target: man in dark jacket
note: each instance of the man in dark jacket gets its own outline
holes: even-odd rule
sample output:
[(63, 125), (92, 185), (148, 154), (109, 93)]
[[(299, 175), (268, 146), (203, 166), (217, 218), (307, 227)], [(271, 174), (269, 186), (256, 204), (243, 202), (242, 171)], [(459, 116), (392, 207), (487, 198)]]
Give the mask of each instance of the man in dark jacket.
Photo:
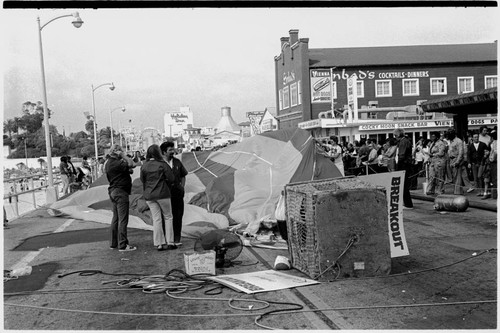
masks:
[(176, 151), (175, 150), (174, 142), (168, 141), (161, 144), (160, 147), (162, 153), (165, 160), (171, 169), (175, 177), (174, 182), (170, 186), (173, 221), (174, 245), (178, 246), (182, 245), (181, 241), (182, 223), (182, 219), (184, 211), (184, 192), (185, 178), (189, 172), (185, 168), (180, 160), (174, 157)]
[(120, 252), (127, 251), (132, 251), (138, 248), (130, 246), (127, 237), (127, 228), (129, 217), (129, 195), (131, 194), (132, 182), (130, 174), (133, 172), (134, 162), (125, 154), (120, 146), (116, 144), (110, 148), (110, 156), (105, 167), (105, 171), (109, 184), (108, 192), (113, 206), (113, 216), (110, 229), (111, 237), (110, 249), (118, 248)]
[(488, 146), (483, 142), (479, 141), (479, 133), (475, 133), (473, 136), (472, 143), (469, 144), (468, 149), (468, 154), (467, 159), (468, 163), (468, 167), (472, 169), (475, 186), (475, 188), (480, 190), (478, 196), (482, 195), (483, 193), (484, 186), (482, 178), (480, 174), (483, 159), (485, 154), (484, 151), (488, 150)]
[(405, 175), (403, 193), (403, 198), (404, 208), (411, 209), (413, 208), (413, 205), (410, 192), (410, 180), (412, 168), (412, 143), (405, 135), (404, 129), (400, 128), (396, 128), (393, 133), (397, 141), (396, 171), (405, 171)]

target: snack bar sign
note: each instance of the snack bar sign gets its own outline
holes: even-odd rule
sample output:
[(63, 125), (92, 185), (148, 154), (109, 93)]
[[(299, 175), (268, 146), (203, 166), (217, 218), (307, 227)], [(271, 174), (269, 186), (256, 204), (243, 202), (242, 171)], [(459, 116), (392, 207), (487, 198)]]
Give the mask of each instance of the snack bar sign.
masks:
[(310, 73), (311, 95), (311, 103), (315, 104), (318, 103), (331, 103), (332, 97), (332, 89), (331, 74), (329, 69), (327, 70), (311, 70)]

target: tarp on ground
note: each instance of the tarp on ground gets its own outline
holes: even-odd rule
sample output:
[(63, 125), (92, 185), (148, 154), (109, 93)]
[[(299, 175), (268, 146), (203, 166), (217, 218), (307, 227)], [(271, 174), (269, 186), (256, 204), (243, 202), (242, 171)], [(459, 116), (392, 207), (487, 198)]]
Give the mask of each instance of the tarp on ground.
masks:
[[(184, 153), (178, 156), (189, 172), (186, 178), (185, 212), (183, 220), (183, 237), (196, 237), (209, 230), (225, 228), (230, 225), (241, 224), (246, 225), (250, 233), (254, 233), (258, 230), (261, 219), (274, 218), (274, 212), (282, 190), (287, 183), (341, 177), (342, 175), (332, 162), (317, 152), (316, 144), (308, 131), (296, 128), (263, 133), (216, 151), (201, 151)], [(110, 223), (112, 215), (111, 204), (108, 195), (108, 182), (104, 175), (96, 180), (88, 190), (76, 192), (70, 196), (51, 205), (50, 208), (58, 210), (74, 218), (105, 223)], [(152, 224), (148, 207), (142, 197), (142, 184), (139, 179), (140, 169), (136, 168), (132, 174), (133, 184), (131, 198), (129, 226), (152, 230)]]

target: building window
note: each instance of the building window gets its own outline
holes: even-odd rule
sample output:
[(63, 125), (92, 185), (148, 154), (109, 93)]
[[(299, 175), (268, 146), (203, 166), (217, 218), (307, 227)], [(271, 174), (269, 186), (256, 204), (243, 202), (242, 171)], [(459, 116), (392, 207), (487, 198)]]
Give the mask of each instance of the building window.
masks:
[(403, 96), (418, 96), (419, 94), (419, 80), (417, 79), (403, 79)]
[(468, 93), (474, 91), (473, 77), (459, 77), (457, 78), (458, 94)]
[(291, 103), (291, 105), (292, 107), (297, 105), (298, 103), (298, 98), (297, 83), (294, 83), (290, 85)]
[(497, 76), (495, 75), (491, 76), (485, 76), (485, 89), (490, 88), (497, 87)]
[(446, 78), (432, 78), (430, 79), (431, 85), (431, 95), (446, 95), (447, 93), (447, 85)]
[(391, 97), (392, 95), (392, 81), (390, 80), (376, 80), (376, 97)]
[(298, 80), (297, 84), (298, 94), (298, 105), (301, 105), (302, 103), (302, 89), (301, 80)]
[(357, 80), (357, 97), (360, 98), (364, 98), (364, 81), (360, 80)]
[(290, 99), (289, 86), (287, 86), (283, 88), (283, 109), (285, 109), (289, 108), (290, 104)]
[(283, 108), (283, 91), (281, 88), (279, 91), (279, 110), (282, 110)]

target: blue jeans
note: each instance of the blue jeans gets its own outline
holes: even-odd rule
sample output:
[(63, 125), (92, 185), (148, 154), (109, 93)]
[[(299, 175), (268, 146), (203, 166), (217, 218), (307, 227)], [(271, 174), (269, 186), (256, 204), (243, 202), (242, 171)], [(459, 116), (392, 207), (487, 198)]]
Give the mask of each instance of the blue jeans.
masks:
[(110, 246), (115, 248), (124, 249), (128, 245), (127, 232), (127, 228), (129, 216), (129, 194), (124, 190), (117, 188), (110, 190), (109, 196), (111, 201), (113, 205), (113, 217), (111, 223), (110, 231), (111, 235), (111, 241)]

